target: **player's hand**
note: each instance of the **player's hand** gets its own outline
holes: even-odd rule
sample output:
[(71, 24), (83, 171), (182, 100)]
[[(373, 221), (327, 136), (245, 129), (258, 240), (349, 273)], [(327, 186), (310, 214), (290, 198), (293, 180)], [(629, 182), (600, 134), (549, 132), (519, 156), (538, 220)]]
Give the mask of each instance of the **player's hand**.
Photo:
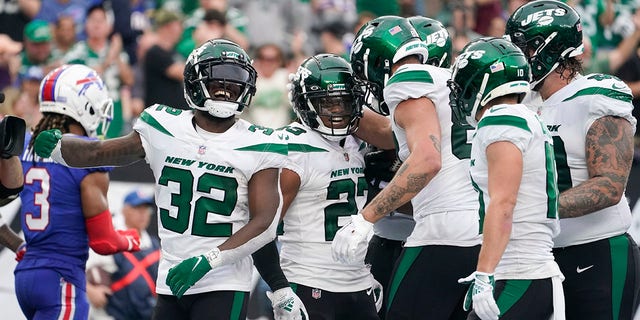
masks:
[(349, 264), (357, 262), (364, 261), (364, 257), (367, 249), (367, 241), (370, 234), (372, 232), (373, 224), (365, 220), (361, 214), (352, 215), (351, 221), (340, 229), (336, 234), (332, 242), (332, 255), (334, 260), (342, 263)]
[(286, 287), (277, 290), (274, 292), (267, 291), (266, 294), (272, 304), (275, 320), (305, 320), (309, 319), (308, 314), (304, 305), (297, 295), (293, 291), (290, 287)]
[(372, 285), (371, 289), (370, 289), (373, 295), (376, 308), (377, 312), (380, 312), (381, 309), (383, 304), (383, 287), (376, 279), (371, 276), (372, 281)]
[(24, 120), (21, 118), (13, 116), (5, 116), (0, 122), (0, 140), (2, 144), (0, 151), (0, 156), (4, 159), (8, 159), (14, 156), (20, 156), (24, 149), (24, 145), (26, 125)]
[(184, 260), (176, 266), (169, 269), (165, 283), (169, 286), (172, 292), (177, 298), (181, 298), (186, 291), (198, 281), (208, 272), (213, 269), (204, 255), (200, 255)]
[(134, 229), (129, 229), (127, 230), (117, 230), (116, 232), (126, 238), (129, 244), (127, 250), (125, 251), (134, 252), (139, 251), (140, 249), (140, 237), (138, 231)]
[(39, 133), (36, 138), (34, 144), (34, 150), (37, 155), (43, 158), (50, 158), (52, 153), (56, 148), (60, 148), (59, 145), (62, 138), (62, 134), (60, 130), (56, 129), (46, 130)]
[(288, 80), (290, 81), (286, 84), (287, 94), (288, 100), (291, 107), (295, 106), (295, 102), (293, 98), (293, 93), (294, 89), (293, 80), (294, 82), (296, 78), (296, 74), (295, 73), (291, 73), (288, 76)]
[(473, 301), (473, 309), (478, 317), (483, 320), (497, 320), (500, 314), (500, 311), (493, 296), (493, 292), (495, 285), (494, 275), (493, 274), (476, 271), (467, 277), (458, 280), (459, 283), (470, 284), (470, 286), (465, 297), (464, 304), (464, 310), (468, 312)]
[(27, 249), (26, 243), (23, 242), (17, 249), (16, 251), (16, 255), (15, 259), (18, 263), (19, 262), (23, 259)]

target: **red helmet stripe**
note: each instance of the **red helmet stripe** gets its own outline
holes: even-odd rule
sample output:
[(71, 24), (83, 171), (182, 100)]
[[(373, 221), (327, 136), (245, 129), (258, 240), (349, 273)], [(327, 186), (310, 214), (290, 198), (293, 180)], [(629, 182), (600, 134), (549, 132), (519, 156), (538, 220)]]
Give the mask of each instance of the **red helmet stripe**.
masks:
[(61, 67), (48, 77), (45, 81), (41, 94), (41, 101), (55, 101), (55, 86), (58, 79), (60, 75), (67, 67)]

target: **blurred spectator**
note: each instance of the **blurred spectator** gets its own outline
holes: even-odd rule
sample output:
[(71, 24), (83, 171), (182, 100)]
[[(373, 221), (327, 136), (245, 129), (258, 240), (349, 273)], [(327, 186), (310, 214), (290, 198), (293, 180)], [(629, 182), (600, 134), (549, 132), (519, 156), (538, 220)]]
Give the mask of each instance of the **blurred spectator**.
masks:
[(350, 26), (345, 25), (345, 23), (339, 20), (327, 22), (325, 25), (320, 26), (320, 31), (319, 29), (321, 48), (319, 52), (336, 54), (344, 58), (349, 62), (350, 56), (349, 58), (350, 47), (353, 40), (353, 34), (349, 32)]
[(76, 42), (76, 27), (74, 22), (73, 17), (62, 15), (57, 19), (53, 29), (53, 38), (54, 42), (52, 52), (52, 56), (54, 60), (59, 60), (63, 58), (73, 46)]
[(23, 34), (24, 28), (28, 22), (32, 20), (40, 10), (41, 2), (40, 0), (0, 0), (0, 34), (7, 34), (12, 40), (20, 42), (23, 40)]
[(481, 36), (481, 35), (473, 31), (472, 28), (474, 24), (473, 15), (473, 9), (464, 3), (460, 2), (457, 2), (452, 9), (448, 30), (452, 38), (453, 49), (452, 58), (455, 59), (464, 46), (471, 41)]
[(132, 70), (128, 62), (128, 55), (123, 51), (121, 38), (117, 33), (108, 38), (112, 31), (112, 18), (102, 5), (96, 5), (89, 8), (85, 23), (86, 40), (78, 42), (67, 54), (63, 59), (68, 63), (74, 63), (83, 64), (93, 68), (99, 73), (105, 83), (114, 102), (114, 118), (111, 122), (106, 135), (107, 138), (116, 137), (122, 135), (124, 126), (123, 107), (127, 106), (129, 96), (121, 91), (122, 87), (132, 85), (134, 81)]
[[(123, 227), (135, 229), (139, 232), (141, 243), (139, 252), (132, 253), (128, 252), (105, 256), (101, 256), (92, 251), (87, 262), (88, 274), (95, 268), (106, 271), (106, 274), (110, 276), (109, 286), (87, 282), (87, 295), (91, 305), (90, 319), (96, 320), (109, 319), (123, 320), (127, 319), (146, 320), (151, 319), (152, 312), (156, 302), (155, 283), (157, 277), (160, 245), (158, 239), (150, 236), (147, 230), (154, 212), (154, 197), (139, 190), (134, 190), (125, 196), (122, 211)], [(116, 220), (113, 225), (118, 225)]]
[(87, 10), (96, 3), (102, 3), (102, 0), (47, 0), (42, 2), (40, 10), (34, 19), (41, 19), (53, 24), (57, 21), (58, 17), (62, 15), (72, 17), (76, 25), (77, 39), (84, 39), (83, 29), (82, 27), (84, 23)]
[(37, 66), (42, 68), (43, 75), (47, 73), (57, 66), (52, 59), (52, 35), (50, 27), (46, 21), (40, 20), (33, 20), (25, 26), (24, 33), (24, 49), (19, 56), (13, 57), (10, 67), (12, 78), (12, 82), (16, 80), (18, 74), (27, 74), (28, 70), (31, 66)]
[[(503, 11), (501, 1), (499, 0), (477, 0), (471, 1), (475, 6), (474, 10), (475, 24), (473, 30), (477, 33), (484, 36), (488, 35), (492, 27), (495, 28), (495, 24), (500, 22), (500, 20), (504, 21), (502, 14)], [(500, 34), (499, 32), (498, 38), (504, 34), (504, 28)], [(493, 20), (498, 19), (498, 22)]]
[(11, 76), (9, 72), (9, 67), (13, 60), (18, 60), (14, 57), (18, 56), (23, 49), (22, 43), (13, 40), (8, 36), (4, 34), (0, 34), (0, 91), (12, 84)]
[(593, 73), (615, 74), (618, 70), (635, 52), (640, 42), (640, 11), (638, 11), (630, 18), (634, 27), (634, 31), (625, 38), (612, 50), (601, 50), (595, 51), (588, 36), (583, 38), (584, 52), (582, 56), (584, 73), (586, 74)]
[[(312, 16), (311, 6), (308, 1), (296, 0), (256, 0), (252, 1), (244, 1), (241, 8), (248, 18), (247, 33), (252, 49), (264, 44), (271, 43), (279, 45), (285, 52), (290, 53), (288, 49), (294, 35), (298, 33), (308, 34), (310, 32)], [(312, 47), (309, 43), (305, 50), (311, 51)]]
[(228, 6), (227, 0), (199, 0), (200, 7), (189, 16), (184, 23), (185, 28), (181, 39), (176, 50), (186, 59), (196, 46), (193, 37), (193, 33), (198, 25), (203, 20), (205, 15), (208, 10), (216, 10), (224, 13), (226, 22), (223, 36), (220, 37), (233, 41), (247, 51), (249, 47), (249, 42), (247, 36), (245, 35), (247, 22), (247, 18), (242, 12), (235, 8)]
[(600, 26), (597, 30), (596, 36), (597, 40), (598, 48), (607, 49), (614, 49), (624, 39), (628, 37), (633, 33), (635, 28), (632, 16), (638, 7), (638, 1), (634, 0), (602, 0), (604, 3), (604, 11), (601, 11), (598, 17), (598, 22)]
[(312, 21), (311, 28), (311, 33), (308, 35), (309, 43), (314, 44), (313, 53), (319, 52), (323, 52), (324, 48), (322, 46), (321, 35), (327, 26), (335, 25), (339, 22), (345, 28), (350, 31), (355, 24), (358, 18), (354, 0), (311, 0), (311, 8), (313, 13), (311, 17)]
[(24, 119), (28, 130), (32, 130), (41, 119), (42, 115), (39, 109), (39, 103), (38, 94), (41, 80), (45, 77), (41, 67), (35, 66), (30, 66), (18, 75), (18, 95), (12, 106), (12, 114), (20, 117)]
[(135, 121), (146, 107), (145, 96), (145, 86), (146, 82), (144, 72), (144, 58), (151, 47), (157, 43), (157, 36), (155, 32), (147, 32), (139, 36), (136, 51), (136, 55), (139, 63), (133, 66), (134, 77), (136, 80), (131, 88), (131, 107), (128, 114), (124, 114), (125, 118), (130, 120), (125, 124), (126, 126), (125, 130), (128, 131), (132, 130)]
[(156, 43), (148, 49), (143, 59), (144, 81), (144, 88), (145, 90), (144, 99), (147, 106), (157, 103), (180, 109), (189, 109), (184, 99), (183, 82), (184, 59), (173, 49), (180, 39), (182, 32), (182, 23), (179, 15), (174, 12), (159, 9), (154, 14), (154, 18), (156, 38)]
[(111, 0), (111, 5), (114, 17), (114, 32), (121, 35), (123, 43), (123, 48), (129, 57), (131, 65), (136, 65), (137, 61), (136, 50), (139, 37), (146, 31), (151, 29), (150, 13), (155, 7), (154, 1), (150, 0)]
[(253, 65), (258, 73), (258, 77), (256, 83), (256, 93), (252, 101), (251, 106), (242, 113), (241, 117), (254, 124), (269, 127), (276, 128), (284, 126), (288, 124), (292, 121), (292, 109), (287, 98), (287, 93), (286, 86), (288, 82), (288, 71), (284, 68), (284, 56), (281, 48), (274, 44), (266, 44), (257, 48), (254, 57), (254, 61)]
[(194, 47), (198, 47), (204, 43), (208, 40), (213, 39), (224, 38), (225, 30), (227, 23), (225, 14), (223, 12), (213, 9), (211, 9), (206, 11), (204, 16), (201, 22), (197, 24), (194, 31), (193, 30), (192, 39), (194, 43)]

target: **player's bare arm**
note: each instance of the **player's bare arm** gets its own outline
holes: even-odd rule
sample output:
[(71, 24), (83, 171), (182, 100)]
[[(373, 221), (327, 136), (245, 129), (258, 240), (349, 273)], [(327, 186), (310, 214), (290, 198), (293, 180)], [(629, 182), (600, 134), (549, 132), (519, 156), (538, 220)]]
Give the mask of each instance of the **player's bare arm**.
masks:
[(282, 169), (280, 176), (280, 184), (282, 192), (283, 198), (283, 203), (281, 216), (279, 220), (283, 220), (286, 213), (289, 207), (295, 198), (298, 193), (301, 183), (300, 176), (295, 172), (291, 170), (287, 169)]
[(375, 222), (381, 218), (410, 200), (427, 185), (432, 178), (439, 172), (441, 165), (440, 142), (440, 128), (435, 107), (430, 99), (424, 98), (407, 100), (399, 104), (394, 115), (398, 125), (405, 129), (408, 145), (411, 153), (390, 182), (363, 210), (363, 215), (369, 222)]
[(586, 141), (586, 154), (589, 179), (581, 184), (562, 193), (559, 199), (559, 212), (561, 218), (570, 218), (582, 216), (617, 204), (623, 195), (631, 167), (633, 156), (633, 130), (630, 123), (626, 119), (610, 116), (597, 119), (587, 132)]
[(127, 165), (144, 158), (145, 154), (139, 134), (135, 131), (133, 131), (126, 136), (100, 141), (92, 141), (70, 137), (63, 137), (61, 147), (62, 154), (67, 164), (74, 167), (107, 166), (120, 166)]
[[(279, 211), (280, 203), (280, 198), (278, 182), (279, 169), (275, 168), (268, 168), (255, 173), (249, 181), (248, 188), (250, 220), (246, 225), (233, 234), (222, 244), (217, 248), (222, 251), (236, 248), (248, 242), (267, 230), (273, 223)], [(269, 237), (269, 240), (258, 246), (256, 250), (275, 238), (275, 229), (274, 227), (273, 237)]]

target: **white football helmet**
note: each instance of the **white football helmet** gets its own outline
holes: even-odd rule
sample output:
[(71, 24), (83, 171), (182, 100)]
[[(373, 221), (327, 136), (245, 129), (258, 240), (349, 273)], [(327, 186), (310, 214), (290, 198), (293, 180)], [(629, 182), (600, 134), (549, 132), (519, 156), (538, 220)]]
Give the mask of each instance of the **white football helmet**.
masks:
[(104, 135), (107, 131), (110, 122), (113, 118), (113, 102), (109, 95), (106, 86), (95, 70), (84, 65), (73, 64), (71, 65), (64, 65), (48, 73), (41, 83), (39, 95), (40, 111), (44, 113), (48, 112), (66, 115), (80, 123), (90, 138)]

